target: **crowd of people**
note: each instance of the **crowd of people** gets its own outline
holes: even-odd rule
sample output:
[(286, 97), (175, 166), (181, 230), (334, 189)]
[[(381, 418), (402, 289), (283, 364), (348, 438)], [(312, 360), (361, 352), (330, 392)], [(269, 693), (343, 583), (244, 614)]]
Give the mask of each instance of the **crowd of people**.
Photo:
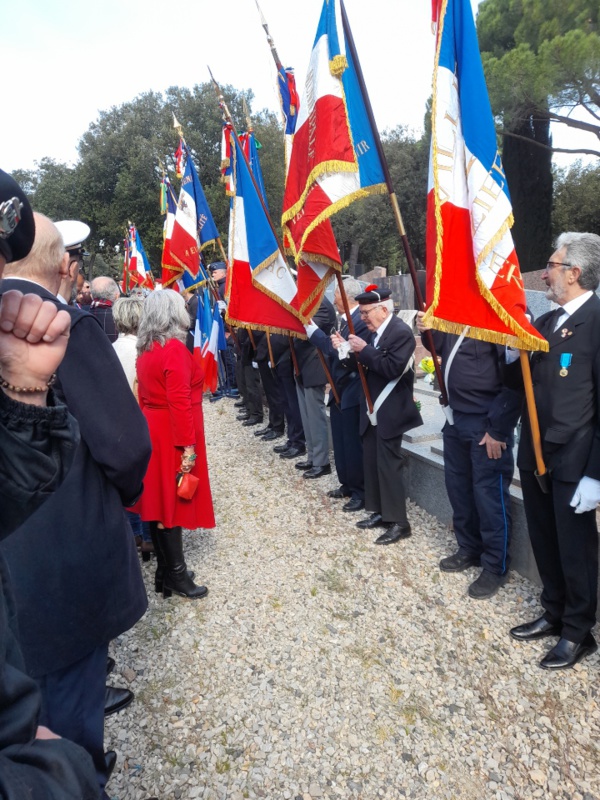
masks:
[[(203, 372), (190, 344), (198, 297), (167, 290), (122, 297), (115, 280), (104, 275), (87, 282), (81, 270), (90, 228), (77, 220), (56, 223), (32, 211), (18, 184), (0, 170), (0, 424), (3, 503), (0, 536), (0, 796), (8, 798), (102, 798), (117, 757), (103, 748), (104, 717), (132, 703), (132, 692), (105, 683), (115, 663), (107, 654), (110, 641), (133, 626), (146, 611), (147, 601), (136, 544), (145, 560), (155, 557), (155, 592), (200, 600), (209, 590), (196, 582), (184, 559), (185, 532), (215, 527), (203, 423)], [(413, 394), (415, 334), (395, 313), (390, 290), (349, 278), (337, 284), (332, 304), (325, 296), (300, 338), (248, 329), (227, 329), (227, 349), (220, 353), (220, 386), (208, 399), (234, 398), (240, 423), (309, 481), (331, 475), (330, 443), (339, 486), (326, 492), (361, 530), (375, 531), (374, 545), (394, 545), (411, 536), (403, 474), (403, 435), (423, 423)], [(526, 414), (517, 457), (532, 546), (542, 581), (542, 616), (512, 628), (509, 635), (522, 642), (550, 636), (559, 639), (539, 663), (544, 669), (566, 669), (597, 649), (591, 630), (595, 624), (598, 581), (597, 505), (600, 500), (600, 301), (595, 293), (600, 281), (600, 237), (590, 234), (564, 234), (542, 275), (556, 309), (535, 322), (551, 347), (530, 357), (547, 472), (544, 481), (538, 474)], [(457, 550), (440, 561), (440, 570), (457, 573), (475, 566), (482, 568), (467, 590), (472, 599), (490, 599), (506, 581), (510, 565), (511, 514), (509, 489), (514, 473), (513, 432), (522, 413), (524, 389), (517, 354), (507, 348), (471, 339), (466, 328), (461, 336), (432, 332), (431, 340), (441, 364), (449, 402), (443, 431), (445, 484), (452, 508)], [(226, 263), (211, 264), (212, 285), (225, 309)], [(416, 327), (425, 333), (422, 313)]]

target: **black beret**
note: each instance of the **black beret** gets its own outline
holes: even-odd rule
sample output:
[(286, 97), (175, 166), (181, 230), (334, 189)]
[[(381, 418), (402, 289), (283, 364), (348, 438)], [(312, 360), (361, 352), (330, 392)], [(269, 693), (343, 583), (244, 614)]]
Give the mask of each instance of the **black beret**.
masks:
[(221, 261), (218, 261), (211, 263), (208, 267), (211, 273), (218, 270), (225, 270), (227, 269), (227, 265), (225, 262)]
[(366, 287), (363, 293), (356, 295), (355, 299), (359, 305), (364, 305), (377, 303), (389, 299), (392, 293), (390, 289), (380, 287), (375, 284), (371, 284)]
[[(30, 251), (34, 241), (35, 233), (35, 225), (32, 209), (26, 196), (14, 179), (4, 171), (0, 169), (0, 251), (5, 257), (8, 263), (25, 258)], [(15, 197), (17, 202), (10, 204)], [(14, 216), (16, 211), (18, 219)], [(5, 202), (8, 206), (4, 207)]]

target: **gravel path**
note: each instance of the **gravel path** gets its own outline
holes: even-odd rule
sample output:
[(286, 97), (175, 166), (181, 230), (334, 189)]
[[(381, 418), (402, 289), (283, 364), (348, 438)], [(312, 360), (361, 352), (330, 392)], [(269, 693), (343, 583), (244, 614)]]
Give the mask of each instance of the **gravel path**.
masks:
[(110, 647), (117, 664), (113, 682), (133, 688), (137, 702), (106, 721), (106, 746), (118, 752), (118, 764), (108, 788), (111, 796), (123, 800), (203, 798), (207, 800), (353, 798), (497, 800), (540, 798), (595, 800), (600, 797), (600, 711), (598, 705), (598, 653), (567, 673), (547, 674), (536, 666), (548, 643), (517, 644), (507, 634), (509, 626), (538, 616), (537, 589), (516, 574), (491, 601), (471, 601), (464, 593), (476, 570), (457, 575), (440, 574), (438, 560), (453, 549), (453, 534), (419, 508), (411, 504), (412, 539), (385, 548), (371, 545), (376, 534), (360, 532), (354, 525), (360, 515), (346, 513), (324, 493), (338, 484), (334, 476), (309, 482), (236, 421), (231, 400), (205, 405), (208, 452), (218, 528), (186, 534), (188, 564), (211, 590), (207, 600), (161, 599), (152, 591), (153, 564), (143, 564), (150, 600), (150, 610), (136, 627)]

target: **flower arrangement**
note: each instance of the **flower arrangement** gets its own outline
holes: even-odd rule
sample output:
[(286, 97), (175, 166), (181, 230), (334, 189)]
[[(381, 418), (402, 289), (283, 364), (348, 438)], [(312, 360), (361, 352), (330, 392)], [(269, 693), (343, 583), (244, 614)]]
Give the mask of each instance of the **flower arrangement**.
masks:
[(422, 359), (419, 364), (419, 368), (425, 373), (424, 381), (427, 383), (432, 384), (434, 380), (434, 376), (435, 370), (433, 358), (430, 356)]

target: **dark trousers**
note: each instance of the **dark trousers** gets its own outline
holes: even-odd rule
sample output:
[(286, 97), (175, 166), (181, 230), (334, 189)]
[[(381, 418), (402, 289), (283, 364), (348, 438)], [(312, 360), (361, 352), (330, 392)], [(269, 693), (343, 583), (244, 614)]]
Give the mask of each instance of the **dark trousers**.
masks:
[(250, 365), (244, 367), (244, 373), (246, 393), (245, 399), (246, 407), (251, 417), (259, 417), (262, 421), (263, 415), (263, 411), (262, 396), (259, 371)]
[(235, 374), (237, 387), (244, 405), (247, 407), (247, 392), (245, 378), (245, 368), (243, 365), (241, 356), (236, 356), (235, 369)]
[(406, 497), (402, 473), (404, 458), (401, 452), (402, 436), (386, 439), (378, 437), (377, 426), (369, 425), (362, 438), (363, 446), (364, 479), (365, 489), (365, 507), (369, 511), (381, 514), (384, 522), (407, 524)]
[(274, 370), (270, 368), (266, 362), (259, 362), (259, 372), (269, 411), (269, 427), (278, 432), (283, 432), (285, 427), (285, 423), (281, 389), (279, 382)]
[(329, 407), (334, 458), (338, 479), (347, 496), (364, 500), (363, 448), (359, 431), (360, 411), (359, 404), (348, 408), (341, 409), (333, 402)]
[(106, 785), (106, 764), (104, 754), (104, 710), (108, 644), (97, 648), (84, 658), (73, 664), (37, 679), (42, 695), (42, 708), (39, 724), (44, 725), (60, 736), (69, 739), (84, 748), (92, 757), (101, 789)]
[(303, 427), (293, 371), (293, 367), (291, 363), (291, 359), (287, 358), (282, 363), (278, 364), (276, 369), (279, 380), (285, 419), (287, 423), (287, 440), (289, 444), (298, 447), (305, 447), (305, 436)]
[(487, 415), (454, 413), (454, 425), (445, 424), (443, 431), (445, 483), (447, 492), (453, 511), (453, 526), (459, 549), (468, 554), (481, 558), (482, 567), (495, 574), (504, 574), (510, 565), (509, 550), (511, 531), (510, 486), (514, 472), (513, 441), (511, 437), (499, 460), (488, 458), (485, 446), (479, 444), (486, 431)]
[(550, 490), (547, 495), (542, 492), (533, 472), (520, 470), (525, 511), (531, 543), (543, 586), (541, 601), (547, 621), (562, 624), (562, 636), (570, 641), (581, 642), (594, 626), (596, 619), (598, 580), (598, 534), (595, 510), (576, 515), (570, 503), (578, 484), (550, 479)]

